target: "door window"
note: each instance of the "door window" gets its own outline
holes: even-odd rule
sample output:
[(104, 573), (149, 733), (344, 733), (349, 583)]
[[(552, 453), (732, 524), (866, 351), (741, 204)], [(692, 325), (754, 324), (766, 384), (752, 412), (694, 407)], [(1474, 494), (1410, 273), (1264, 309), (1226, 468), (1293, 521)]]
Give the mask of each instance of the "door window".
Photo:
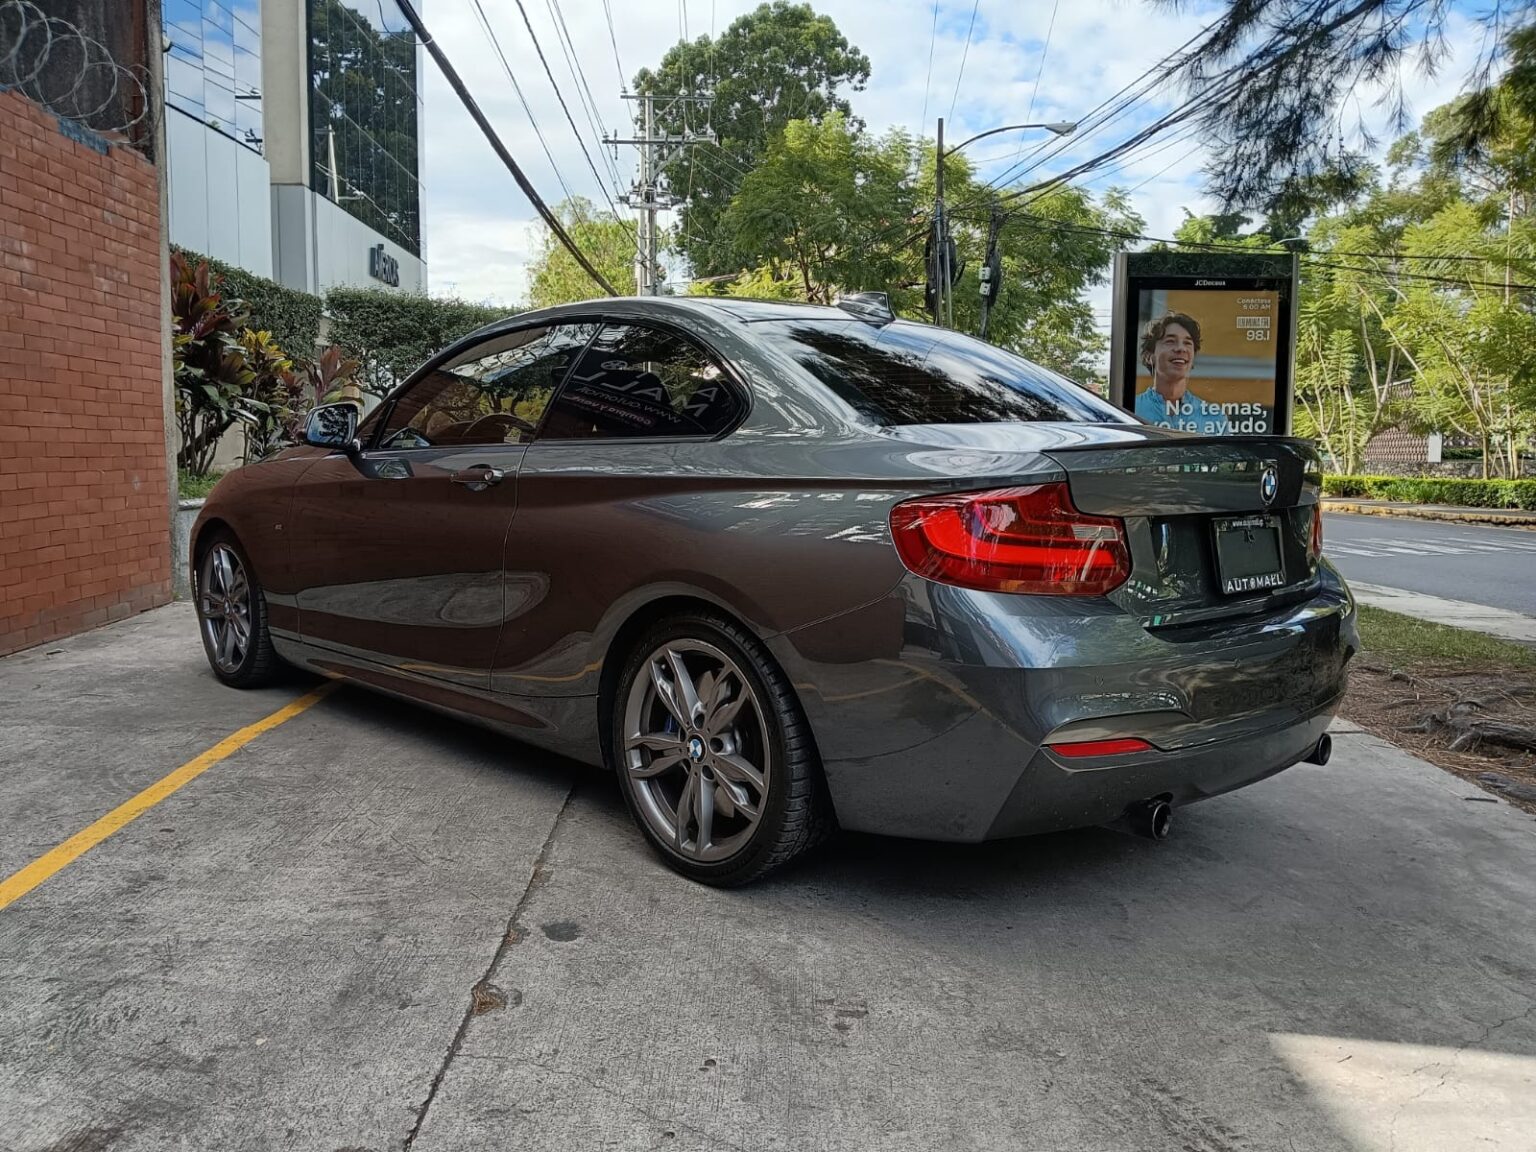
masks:
[(554, 403), (540, 435), (541, 440), (604, 439), (689, 436), (710, 437), (729, 429), (741, 415), (741, 401), (718, 365), (698, 347), (681, 336), (639, 325), (606, 325), (578, 361)]
[(518, 444), (531, 439), (554, 392), (574, 359), (595, 333), (596, 325), (565, 325), (525, 329), (495, 337), (434, 370), (407, 390), (389, 413), (379, 441), (380, 448), (393, 449)]

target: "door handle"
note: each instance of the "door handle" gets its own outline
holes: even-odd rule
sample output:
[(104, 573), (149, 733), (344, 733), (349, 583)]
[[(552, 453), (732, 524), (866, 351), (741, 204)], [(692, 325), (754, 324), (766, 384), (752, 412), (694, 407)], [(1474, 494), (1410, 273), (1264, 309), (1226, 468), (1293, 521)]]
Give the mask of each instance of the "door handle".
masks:
[(455, 483), (465, 485), (473, 491), (479, 491), (501, 482), (505, 476), (505, 471), (485, 465), (480, 465), (453, 472), (450, 476), (450, 480)]

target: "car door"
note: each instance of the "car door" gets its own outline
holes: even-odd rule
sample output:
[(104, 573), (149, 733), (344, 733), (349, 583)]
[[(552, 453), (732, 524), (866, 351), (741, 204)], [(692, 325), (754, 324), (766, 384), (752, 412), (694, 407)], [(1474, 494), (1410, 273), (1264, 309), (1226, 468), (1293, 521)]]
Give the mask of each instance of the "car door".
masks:
[(596, 330), (592, 325), (527, 327), (492, 337), (435, 366), (386, 403), (365, 429), (365, 449), (353, 457), (339, 452), (316, 463), (299, 482), (292, 508), (289, 553), (302, 639), (307, 644), (418, 675), (485, 688), (504, 615), (502, 548), (517, 505), (517, 474), (523, 453), (562, 377)]
[(731, 483), (728, 477), (707, 474), (715, 464), (700, 455), (710, 442), (739, 423), (746, 410), (746, 395), (709, 353), (681, 333), (640, 323), (608, 322), (579, 358), (555, 397), (519, 472), (519, 510), (505, 547), (507, 614), (490, 685), (494, 692), (525, 696), (577, 696), (595, 693), (598, 669), (589, 651), (593, 633), (605, 612), (632, 588), (636, 572), (672, 568), (680, 572), (706, 569), (712, 561), (707, 535), (690, 526), (699, 513), (699, 490)]

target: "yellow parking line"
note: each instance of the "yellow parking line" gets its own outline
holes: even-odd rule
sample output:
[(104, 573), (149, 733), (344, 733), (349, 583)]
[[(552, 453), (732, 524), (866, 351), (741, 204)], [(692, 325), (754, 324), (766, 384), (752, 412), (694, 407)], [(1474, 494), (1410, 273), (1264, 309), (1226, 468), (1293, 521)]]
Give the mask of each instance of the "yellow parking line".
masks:
[(235, 732), (198, 756), (168, 774), (50, 851), (0, 882), (0, 910), (22, 897), (89, 850), (125, 826), (216, 764), (225, 759), (264, 733), (299, 715), (320, 701), (334, 689), (335, 683), (327, 683), (269, 715)]

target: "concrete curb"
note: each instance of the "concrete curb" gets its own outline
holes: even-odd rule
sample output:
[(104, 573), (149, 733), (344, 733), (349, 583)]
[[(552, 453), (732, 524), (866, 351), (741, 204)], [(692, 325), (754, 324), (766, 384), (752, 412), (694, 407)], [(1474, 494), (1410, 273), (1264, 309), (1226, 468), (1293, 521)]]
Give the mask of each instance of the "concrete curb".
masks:
[(1536, 529), (1536, 514), (1519, 510), (1507, 510), (1456, 508), (1437, 508), (1429, 506), (1394, 506), (1352, 501), (1348, 499), (1325, 497), (1323, 502), (1325, 511), (1364, 515), (1396, 517), (1532, 529)]
[(176, 513), (173, 523), (172, 555), (174, 596), (178, 599), (188, 599), (191, 595), (189, 557), (191, 529), (205, 502), (204, 498), (178, 499)]
[(1452, 627), (1479, 632), (1505, 640), (1530, 645), (1536, 645), (1536, 618), (1512, 611), (1395, 588), (1351, 581), (1350, 588), (1357, 602), (1415, 618)]

